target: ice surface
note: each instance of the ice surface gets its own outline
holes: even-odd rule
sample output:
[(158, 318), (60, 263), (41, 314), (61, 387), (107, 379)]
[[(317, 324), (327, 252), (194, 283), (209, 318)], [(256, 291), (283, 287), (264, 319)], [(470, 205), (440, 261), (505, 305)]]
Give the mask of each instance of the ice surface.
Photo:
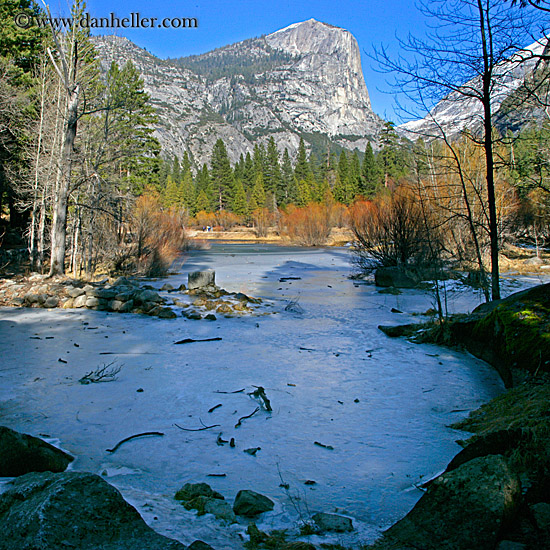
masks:
[[(156, 530), (188, 544), (198, 537), (218, 549), (241, 549), (246, 525), (224, 526), (210, 515), (198, 517), (173, 499), (174, 492), (187, 482), (206, 482), (232, 502), (239, 489), (250, 489), (268, 495), (277, 505), (261, 518), (260, 529), (293, 528), (319, 510), (350, 515), (358, 529), (350, 534), (323, 537), (323, 541), (352, 545), (373, 540), (379, 532), (410, 510), (422, 493), (414, 486), (443, 469), (460, 448), (455, 441), (467, 435), (446, 427), (503, 390), (498, 376), (488, 365), (466, 354), (386, 337), (376, 326), (419, 320), (409, 314), (424, 311), (433, 305), (430, 294), (409, 290), (398, 296), (378, 294), (376, 286), (348, 279), (352, 269), (348, 250), (284, 248), (271, 245), (214, 244), (210, 250), (194, 251), (182, 257), (178, 275), (152, 284), (160, 288), (167, 280), (175, 287), (186, 282), (188, 272), (208, 268), (215, 269), (218, 286), (265, 299), (270, 315), (238, 318), (219, 318), (216, 322), (160, 319), (134, 315), (77, 310), (0, 309), (0, 423), (23, 432), (58, 439), (61, 447), (76, 457), (72, 469), (96, 472), (114, 484)], [(88, 371), (112, 362), (123, 368), (114, 382), (83, 385), (77, 381)], [(478, 303), (476, 296), (453, 283), (448, 292), (450, 309), (467, 311)], [(247, 393), (263, 385), (274, 412), (261, 411), (235, 428), (238, 418), (251, 413), (259, 403)], [(157, 430), (166, 435), (140, 438), (125, 443), (114, 453), (105, 452), (127, 436)], [(178, 339), (221, 336), (221, 341), (174, 345)], [(236, 448), (215, 444), (219, 433), (225, 439), (236, 438)], [(174, 424), (193, 429), (218, 423), (220, 427), (196, 432), (181, 431)], [(303, 309), (301, 314), (283, 310), (295, 298)], [(507, 283), (508, 291), (538, 282)], [(261, 447), (255, 456), (244, 453), (243, 449)], [(231, 394), (215, 393), (242, 389), (246, 392)], [(280, 277), (302, 278), (279, 283)], [(391, 313), (392, 306), (404, 314)]]

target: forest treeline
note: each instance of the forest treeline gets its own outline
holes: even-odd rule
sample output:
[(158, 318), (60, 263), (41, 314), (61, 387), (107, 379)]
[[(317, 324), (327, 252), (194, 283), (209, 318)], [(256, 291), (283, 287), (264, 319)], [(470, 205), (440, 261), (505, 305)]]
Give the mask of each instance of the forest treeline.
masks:
[[(5, 0), (0, 7), (0, 234), (2, 249), (17, 246), (26, 253), (32, 270), (61, 275), (67, 270), (75, 275), (132, 270), (150, 274), (162, 272), (185, 243), (185, 227), (249, 225), (261, 236), (271, 227), (302, 245), (322, 244), (333, 226), (349, 226), (354, 232), (359, 251), (364, 251), (363, 268), (388, 242), (391, 246), (378, 263), (400, 265), (454, 261), (486, 273), (491, 230), (486, 198), (487, 168), (483, 144), (467, 133), (450, 139), (405, 139), (389, 121), (380, 132), (377, 143), (361, 152), (328, 148), (323, 155), (310, 154), (303, 138), (295, 155), (280, 149), (273, 136), (233, 163), (221, 138), (216, 141), (209, 163), (197, 167), (187, 152), (182, 158), (166, 157), (153, 133), (157, 120), (139, 73), (131, 63), (102, 67), (86, 29), (76, 27), (63, 32), (35, 27), (17, 28), (12, 15), (23, 11), (34, 17), (42, 8), (30, 0)], [(549, 116), (544, 112), (517, 133), (499, 134), (492, 145), (495, 155), (493, 172), (499, 241), (520, 239), (541, 246), (550, 239)], [(530, 79), (536, 82), (537, 96), (520, 89), (508, 108), (524, 110), (530, 104), (546, 104), (548, 68), (544, 63)], [(77, 17), (84, 5), (77, 0), (72, 11)]]

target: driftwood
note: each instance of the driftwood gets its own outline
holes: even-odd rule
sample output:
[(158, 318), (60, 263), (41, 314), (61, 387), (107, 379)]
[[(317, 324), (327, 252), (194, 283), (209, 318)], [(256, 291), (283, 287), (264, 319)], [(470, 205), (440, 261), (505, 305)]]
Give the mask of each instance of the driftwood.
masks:
[(82, 384), (86, 384), (104, 382), (108, 382), (113, 381), (117, 379), (117, 374), (121, 371), (122, 365), (108, 369), (116, 362), (114, 361), (95, 370), (96, 371), (91, 371), (83, 376), (79, 381)]
[(245, 388), (243, 388), (238, 390), (229, 392), (225, 391), (216, 390), (214, 393), (223, 394), (234, 394), (241, 393), (245, 391)]
[(145, 433), (136, 434), (128, 437), (124, 439), (119, 442), (111, 449), (106, 449), (107, 452), (113, 453), (123, 444), (131, 440), (139, 437), (150, 436), (164, 436), (164, 433), (160, 432), (143, 432)]
[(258, 447), (254, 448), (250, 448), (242, 451), (252, 456), (255, 456), (258, 451), (261, 450), (261, 447)]
[(222, 439), (222, 433), (221, 433), (217, 435), (216, 443), (217, 445), (222, 446), (229, 442), (230, 441)]
[(279, 282), (285, 282), (291, 280), (301, 280), (301, 277), (281, 277), (280, 279), (279, 277)]
[(237, 428), (241, 426), (242, 421), (251, 417), (255, 414), (260, 410), (260, 407), (256, 407), (256, 408), (251, 414), (244, 416), (240, 418), (235, 426), (235, 428)]
[(186, 338), (182, 340), (174, 342), (174, 344), (185, 344), (199, 342), (222, 341), (221, 340), (223, 339), (220, 337), (215, 337), (211, 338), (201, 339)]
[(260, 387), (255, 386), (253, 386), (257, 388), (255, 391), (250, 394), (251, 395), (257, 398), (261, 399), (267, 411), (271, 413), (272, 409), (270, 402), (265, 393), (265, 389), (263, 387), (259, 386)]
[(214, 406), (208, 410), (208, 413), (212, 413), (215, 410), (220, 407), (222, 407), (221, 403)]
[(202, 431), (216, 427), (220, 427), (219, 423), (214, 425), (208, 426), (204, 425), (201, 420), (201, 424), (203, 424), (202, 428), (191, 429), (182, 427), (175, 423), (174, 424), (175, 426), (181, 430), (191, 432), (195, 432)]
[(326, 445), (315, 440), (314, 445), (330, 450), (335, 450), (333, 449), (335, 448), (330, 445)]

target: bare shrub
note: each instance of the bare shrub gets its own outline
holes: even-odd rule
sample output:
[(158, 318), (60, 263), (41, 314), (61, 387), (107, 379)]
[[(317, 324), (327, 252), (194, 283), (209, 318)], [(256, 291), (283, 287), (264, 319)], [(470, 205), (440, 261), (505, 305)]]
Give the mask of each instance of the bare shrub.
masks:
[(358, 201), (350, 209), (350, 225), (355, 237), (355, 250), (356, 262), (363, 271), (369, 271), (380, 266), (395, 266), (405, 268), (425, 268), (436, 260), (441, 250), (440, 239), (435, 225), (410, 192), (406, 189), (399, 188), (394, 194), (380, 196), (372, 201)]
[(251, 216), (253, 223), (255, 232), (257, 237), (267, 237), (269, 229), (274, 222), (274, 215), (268, 210), (270, 209), (263, 207), (265, 208), (259, 208), (253, 211)]
[(158, 276), (164, 274), (179, 254), (187, 245), (185, 230), (186, 216), (184, 209), (174, 207), (162, 211), (158, 197), (146, 194), (139, 197), (136, 203), (134, 214), (134, 244), (138, 270), (148, 276)]
[(235, 213), (224, 210), (217, 211), (215, 216), (217, 223), (216, 225), (220, 226), (222, 229), (227, 231), (238, 225), (242, 224), (242, 220), (240, 216), (236, 215)]
[(284, 214), (283, 212), (282, 224), (286, 233), (292, 242), (304, 246), (319, 246), (325, 244), (329, 236), (332, 227), (331, 218), (334, 207), (315, 203), (311, 203), (301, 208), (290, 206)]

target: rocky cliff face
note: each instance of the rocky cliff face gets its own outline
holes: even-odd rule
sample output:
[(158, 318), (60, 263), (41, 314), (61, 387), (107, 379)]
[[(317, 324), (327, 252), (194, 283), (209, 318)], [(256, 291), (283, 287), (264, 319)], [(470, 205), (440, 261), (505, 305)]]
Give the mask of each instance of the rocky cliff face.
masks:
[(349, 31), (312, 20), (295, 24), (269, 35), (244, 41), (197, 56), (172, 60), (160, 60), (126, 39), (112, 36), (93, 38), (105, 67), (114, 59), (121, 65), (131, 60), (142, 74), (146, 89), (159, 113), (158, 137), (167, 153), (182, 156), (186, 149), (191, 155), (197, 167), (209, 161), (214, 142), (221, 137), (225, 143), (232, 161), (236, 161), (241, 153), (251, 152), (256, 142), (265, 142), (273, 135), (280, 151), (287, 147), (291, 156), (296, 152), (301, 135), (313, 147), (321, 150), (329, 141), (351, 149), (356, 147), (363, 151), (368, 141), (374, 141), (382, 122), (372, 111), (361, 67), (360, 52), (356, 41)]
[[(536, 109), (529, 113), (521, 112), (521, 121), (515, 114), (521, 111), (521, 107), (513, 97), (521, 87), (527, 77), (531, 76), (540, 61), (539, 57), (545, 48), (541, 41), (534, 43), (495, 68), (494, 77), (495, 84), (493, 89), (491, 106), (495, 125), (501, 130), (505, 131), (509, 129), (518, 130), (524, 124), (531, 121), (538, 116)], [(398, 127), (402, 134), (412, 139), (419, 137), (430, 138), (442, 137), (443, 131), (449, 139), (456, 137), (465, 129), (476, 132), (482, 128), (483, 105), (479, 100), (457, 92), (452, 92), (438, 103), (424, 119), (409, 122)], [(481, 90), (481, 78), (475, 78), (463, 85), (465, 89)]]

